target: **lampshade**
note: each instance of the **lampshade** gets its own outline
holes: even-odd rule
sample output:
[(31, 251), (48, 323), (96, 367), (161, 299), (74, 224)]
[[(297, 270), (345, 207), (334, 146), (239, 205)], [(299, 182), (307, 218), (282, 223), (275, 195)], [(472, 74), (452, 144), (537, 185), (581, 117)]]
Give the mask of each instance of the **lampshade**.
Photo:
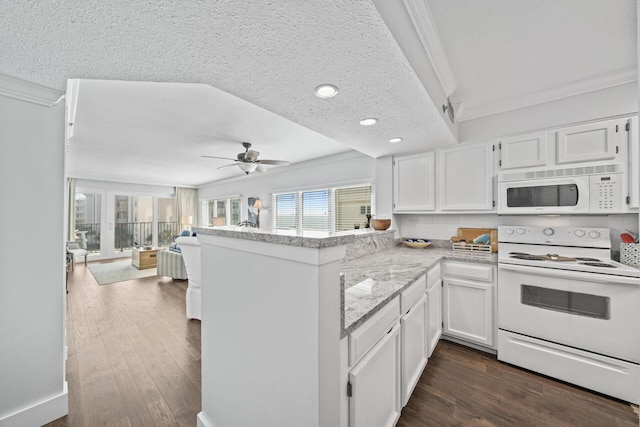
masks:
[(257, 209), (262, 209), (262, 204), (260, 199), (258, 198), (257, 198), (254, 203), (253, 207)]
[(248, 173), (252, 172), (257, 168), (258, 164), (256, 163), (239, 163), (238, 165), (244, 172), (248, 174)]
[(182, 224), (185, 225), (191, 225), (194, 217), (185, 215), (186, 216), (182, 216)]

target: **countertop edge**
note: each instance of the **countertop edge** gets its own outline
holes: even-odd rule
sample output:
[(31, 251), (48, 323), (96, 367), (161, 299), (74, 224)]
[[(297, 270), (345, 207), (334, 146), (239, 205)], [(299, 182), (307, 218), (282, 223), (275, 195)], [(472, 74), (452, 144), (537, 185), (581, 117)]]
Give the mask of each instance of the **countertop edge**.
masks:
[(376, 313), (403, 291), (414, 283), (423, 275), (441, 262), (445, 260), (477, 263), (491, 265), (497, 265), (497, 256), (485, 257), (471, 256), (467, 254), (455, 253), (452, 250), (451, 253), (442, 255), (435, 261), (425, 267), (411, 279), (404, 284), (389, 295), (383, 300), (359, 318), (351, 323), (348, 327), (344, 328), (344, 307), (343, 305), (341, 324), (342, 329), (340, 335), (341, 339), (345, 337), (363, 324)]

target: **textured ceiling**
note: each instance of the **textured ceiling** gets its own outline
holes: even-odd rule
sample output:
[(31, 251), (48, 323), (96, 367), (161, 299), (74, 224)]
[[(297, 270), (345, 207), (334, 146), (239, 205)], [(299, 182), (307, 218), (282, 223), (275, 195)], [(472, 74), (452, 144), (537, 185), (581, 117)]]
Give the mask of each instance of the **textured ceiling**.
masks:
[[(1, 0), (0, 5), (0, 49), (3, 57), (0, 73), (63, 90), (68, 78), (193, 83), (204, 83), (234, 95), (373, 157), (400, 152), (418, 151), (453, 142), (453, 138), (374, 7), (370, 1), (134, 1), (45, 1)], [(329, 100), (313, 96), (313, 87), (326, 81), (340, 87), (339, 95)], [(361, 127), (358, 120), (371, 116), (379, 118), (379, 123), (371, 127)], [(250, 138), (240, 132), (229, 135), (231, 139), (245, 140)], [(397, 136), (405, 137), (401, 144), (389, 144), (388, 139)], [(145, 99), (140, 99), (134, 109), (143, 109)], [(130, 106), (121, 103), (123, 113)], [(122, 164), (114, 163), (112, 173)], [(219, 155), (229, 155), (222, 147)]]
[(636, 0), (540, 0), (530, 1), (498, 0), (426, 0), (443, 47), (457, 83), (455, 99), (463, 102), (464, 109), (461, 120), (492, 114), (637, 80)]
[[(210, 137), (207, 154), (233, 157), (240, 150), (230, 147), (228, 141), (251, 140), (264, 155), (300, 162), (320, 154), (293, 142), (282, 156), (265, 136), (290, 134), (306, 139), (299, 132), (309, 129), (309, 141), (325, 135), (324, 154), (354, 149), (373, 157), (424, 150), (456, 142), (370, 0), (273, 1), (195, 1), (0, 0), (0, 73), (64, 91), (68, 78), (207, 84), (287, 119), (270, 134), (267, 124), (262, 133), (251, 127), (239, 127), (220, 116), (208, 116), (220, 92), (205, 92), (214, 98), (203, 100), (202, 94), (170, 92), (175, 102), (156, 109), (156, 97), (122, 93), (101, 84), (95, 87), (94, 102), (79, 102), (75, 146), (79, 148), (85, 138), (88, 157), (98, 140), (103, 141), (102, 158), (85, 158), (85, 176), (94, 160), (105, 163), (109, 174), (95, 179), (135, 179), (125, 173), (140, 164), (140, 159), (118, 152), (115, 141), (137, 134), (140, 141), (151, 136), (158, 152), (171, 152), (167, 147), (182, 144), (181, 156), (155, 158), (155, 162), (175, 171), (187, 171), (202, 153), (203, 134)], [(398, 0), (398, 14), (408, 2), (425, 1), (458, 89), (451, 95), (455, 104), (463, 103), (458, 116), (465, 120), (630, 81), (636, 80), (636, 0), (455, 0)], [(137, 116), (137, 121), (114, 121), (111, 126), (83, 127), (83, 123), (99, 123), (101, 103), (118, 106), (122, 117)], [(313, 95), (314, 86), (329, 81), (341, 90), (334, 99), (319, 99)], [(194, 177), (184, 172), (184, 186), (227, 177), (223, 174)], [(358, 120), (371, 116), (381, 119), (375, 126), (361, 127)], [(256, 113), (261, 120), (268, 115), (245, 104), (247, 117)], [(153, 177), (154, 183), (167, 184), (176, 180), (166, 175)], [(388, 139), (397, 135), (405, 138), (400, 144), (389, 144)], [(74, 159), (68, 170), (80, 169), (80, 159)], [(139, 126), (150, 122), (164, 131)], [(203, 108), (195, 109), (183, 103), (194, 102)], [(175, 135), (181, 135), (185, 140), (177, 143)], [(184, 116), (186, 110), (197, 117)]]

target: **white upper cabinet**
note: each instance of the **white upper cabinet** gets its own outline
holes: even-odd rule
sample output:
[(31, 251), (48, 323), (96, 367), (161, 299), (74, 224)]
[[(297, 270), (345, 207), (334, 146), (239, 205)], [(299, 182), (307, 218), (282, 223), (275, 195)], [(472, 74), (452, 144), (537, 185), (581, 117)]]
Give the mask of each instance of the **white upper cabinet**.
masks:
[(435, 156), (434, 152), (426, 152), (417, 154), (394, 157), (393, 171), (394, 179), (394, 212), (399, 213), (405, 213), (431, 211), (435, 209)]
[(456, 146), (456, 147), (438, 150), (438, 189), (439, 207), (441, 211), (489, 210), (493, 209), (493, 143)]
[(640, 144), (638, 132), (638, 116), (629, 119), (628, 123), (629, 127), (628, 140), (628, 150), (629, 184), (629, 207), (634, 209), (640, 207)]
[(499, 166), (502, 170), (507, 169), (545, 166), (547, 163), (547, 133), (537, 133), (535, 134), (522, 135), (503, 139), (498, 141), (499, 154), (500, 156)]
[[(614, 120), (575, 126), (562, 129), (557, 132), (557, 163), (562, 164), (592, 161), (602, 161), (615, 159), (619, 149), (616, 143), (616, 130), (620, 131), (620, 121)], [(625, 126), (625, 121), (623, 121), (621, 126)]]

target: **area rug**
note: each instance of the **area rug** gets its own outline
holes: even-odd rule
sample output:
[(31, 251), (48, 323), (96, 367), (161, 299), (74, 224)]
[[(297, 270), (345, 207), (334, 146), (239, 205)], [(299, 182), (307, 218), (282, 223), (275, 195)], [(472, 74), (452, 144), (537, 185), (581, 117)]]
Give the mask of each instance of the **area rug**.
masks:
[(91, 264), (88, 267), (98, 284), (99, 285), (103, 285), (130, 280), (143, 278), (157, 275), (157, 268), (152, 268), (139, 270), (131, 265), (131, 261), (129, 260), (109, 263)]

